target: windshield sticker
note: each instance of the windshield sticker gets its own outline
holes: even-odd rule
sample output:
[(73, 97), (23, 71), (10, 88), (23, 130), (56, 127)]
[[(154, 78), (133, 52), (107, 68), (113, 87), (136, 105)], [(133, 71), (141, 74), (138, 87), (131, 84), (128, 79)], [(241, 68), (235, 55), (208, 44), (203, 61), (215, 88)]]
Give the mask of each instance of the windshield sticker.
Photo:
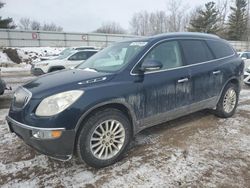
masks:
[(133, 42), (129, 45), (132, 46), (140, 46), (140, 47), (144, 46), (149, 42)]

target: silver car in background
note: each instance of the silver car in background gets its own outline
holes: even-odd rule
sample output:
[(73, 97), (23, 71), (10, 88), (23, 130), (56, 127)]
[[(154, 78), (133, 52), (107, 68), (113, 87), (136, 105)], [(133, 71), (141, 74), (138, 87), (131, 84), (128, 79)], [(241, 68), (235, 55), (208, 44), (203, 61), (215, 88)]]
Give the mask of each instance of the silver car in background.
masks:
[(244, 74), (244, 80), (243, 80), (245, 84), (250, 85), (250, 52), (246, 51), (244, 52), (238, 52), (239, 57), (241, 57), (244, 61), (245, 65)]

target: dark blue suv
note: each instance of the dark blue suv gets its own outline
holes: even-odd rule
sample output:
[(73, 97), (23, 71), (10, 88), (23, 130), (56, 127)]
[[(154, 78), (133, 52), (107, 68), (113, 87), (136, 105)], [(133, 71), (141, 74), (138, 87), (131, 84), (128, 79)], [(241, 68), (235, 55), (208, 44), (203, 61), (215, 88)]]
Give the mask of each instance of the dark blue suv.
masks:
[(101, 51), (74, 69), (57, 72), (42, 76), (24, 85), (16, 90), (7, 119), (10, 130), (15, 133), (29, 145), (42, 153), (58, 159), (65, 160), (70, 159), (75, 150), (81, 160), (92, 166), (98, 168), (112, 164), (120, 159), (127, 147), (132, 137), (145, 128), (155, 125), (204, 109), (213, 109), (218, 116), (225, 118), (233, 115), (237, 106), (244, 66), (242, 61), (230, 45), (225, 41), (216, 36), (196, 33), (174, 33), (117, 43)]

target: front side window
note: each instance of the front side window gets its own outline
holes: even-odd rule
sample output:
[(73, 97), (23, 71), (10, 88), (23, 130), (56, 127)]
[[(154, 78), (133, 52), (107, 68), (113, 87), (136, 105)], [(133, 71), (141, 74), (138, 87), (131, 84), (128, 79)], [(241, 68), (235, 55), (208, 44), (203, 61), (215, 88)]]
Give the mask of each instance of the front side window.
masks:
[(165, 70), (174, 68), (182, 66), (183, 64), (180, 51), (178, 42), (176, 41), (171, 41), (167, 42), (164, 42), (160, 44), (154, 48), (147, 54), (143, 60), (143, 62), (151, 60), (155, 60), (161, 63), (162, 65), (162, 66), (161, 70)]
[(206, 41), (198, 40), (182, 40), (181, 43), (184, 55), (187, 62), (187, 64), (191, 65), (193, 64), (200, 63), (212, 60), (214, 59), (212, 54), (210, 50), (205, 42)]
[(137, 41), (135, 42), (125, 42), (117, 43), (111, 46), (106, 48), (95, 55), (91, 57), (86, 61), (75, 68), (84, 69), (92, 69), (99, 72), (115, 72), (121, 69), (129, 63), (131, 59), (137, 55), (140, 51), (144, 49), (148, 42), (144, 41)]

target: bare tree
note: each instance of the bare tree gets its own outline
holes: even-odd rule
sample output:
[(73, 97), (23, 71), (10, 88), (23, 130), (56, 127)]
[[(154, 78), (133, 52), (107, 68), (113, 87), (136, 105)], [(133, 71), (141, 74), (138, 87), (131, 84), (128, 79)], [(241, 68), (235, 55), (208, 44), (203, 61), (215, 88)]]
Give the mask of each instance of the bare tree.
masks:
[(137, 35), (141, 35), (140, 31), (140, 27), (141, 27), (139, 23), (140, 22), (139, 19), (138, 13), (134, 14), (130, 22), (130, 25), (132, 34)]
[(46, 23), (42, 26), (42, 30), (47, 31), (61, 31), (64, 29), (62, 27), (58, 26), (53, 23), (48, 24)]
[(166, 32), (166, 13), (163, 11), (159, 11), (150, 13), (146, 11), (141, 11), (143, 12), (135, 13), (133, 16), (130, 22), (130, 26), (131, 28), (132, 34), (141, 35), (143, 36), (148, 35), (158, 34), (161, 33)]
[(150, 13), (149, 13), (146, 11), (142, 11), (134, 14), (130, 23), (131, 29), (133, 34), (139, 35), (143, 35), (143, 36), (151, 34), (150, 33), (150, 25), (149, 27), (150, 21)]
[(30, 28), (31, 26), (31, 30), (41, 30), (41, 24), (40, 23), (36, 21), (32, 21), (31, 24)]
[(217, 34), (222, 37), (225, 38), (227, 38), (227, 23), (226, 25), (228, 14), (229, 16), (229, 8), (230, 8), (228, 0), (219, 0), (217, 3), (217, 8), (219, 13), (219, 17), (218, 24), (220, 29), (219, 30)]
[(163, 11), (156, 11), (155, 13), (151, 13), (149, 22), (150, 26), (149, 25), (150, 30), (149, 30), (150, 32), (148, 33), (152, 34), (156, 34), (163, 33), (167, 31), (167, 17), (165, 12)]
[(126, 33), (125, 29), (122, 28), (119, 23), (113, 22), (106, 22), (108, 23), (103, 23), (102, 26), (95, 31), (93, 32), (101, 33), (116, 34), (124, 34)]
[(19, 28), (25, 30), (36, 30), (53, 31), (63, 31), (63, 28), (53, 23), (46, 23), (42, 24), (39, 22), (35, 20), (31, 20), (30, 18), (21, 18), (19, 22)]
[(146, 11), (139, 12), (134, 14), (130, 22), (130, 29), (131, 27), (132, 34), (141, 35), (150, 35), (162, 33), (167, 32), (173, 32), (184, 31), (189, 21), (189, 14), (187, 14), (188, 9), (186, 5), (182, 5), (180, 0), (168, 0), (167, 7), (167, 11), (158, 11), (150, 13)]
[(19, 22), (19, 28), (25, 30), (30, 30), (31, 22), (32, 21), (28, 18), (21, 18)]
[(168, 26), (168, 31), (173, 32), (175, 32), (184, 31), (187, 25), (187, 21), (188, 15), (187, 13), (188, 9), (187, 5), (182, 4), (181, 0), (168, 0), (167, 5), (167, 9), (169, 14), (168, 15), (168, 20), (167, 22)]
[(226, 21), (229, 11), (228, 11), (229, 9), (229, 4), (228, 0), (218, 0), (217, 4), (217, 8), (219, 12), (220, 21), (219, 19), (219, 21), (221, 25), (223, 25), (227, 22)]

